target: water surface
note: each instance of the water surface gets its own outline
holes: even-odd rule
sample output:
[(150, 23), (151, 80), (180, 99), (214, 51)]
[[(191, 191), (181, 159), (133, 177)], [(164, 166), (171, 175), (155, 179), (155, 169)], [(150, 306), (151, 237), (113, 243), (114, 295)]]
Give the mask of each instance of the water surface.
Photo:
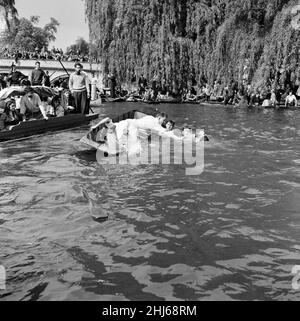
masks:
[[(180, 125), (184, 123), (205, 129), (212, 140), (205, 147), (205, 172), (197, 176), (186, 176), (184, 167), (178, 165), (101, 166), (96, 161), (95, 153), (79, 142), (87, 127), (0, 145), (0, 262), (7, 270), (7, 290), (0, 292), (0, 300), (296, 300), (300, 300), (300, 292), (292, 289), (292, 267), (300, 264), (300, 111), (254, 111), (227, 109), (221, 106), (176, 105), (159, 105), (158, 108), (165, 112)], [(105, 105), (97, 110), (104, 116), (113, 116), (132, 109), (144, 109), (144, 105), (125, 103)], [(109, 213), (108, 221), (94, 222), (90, 213), (90, 204), (86, 194), (94, 203), (98, 211)]]

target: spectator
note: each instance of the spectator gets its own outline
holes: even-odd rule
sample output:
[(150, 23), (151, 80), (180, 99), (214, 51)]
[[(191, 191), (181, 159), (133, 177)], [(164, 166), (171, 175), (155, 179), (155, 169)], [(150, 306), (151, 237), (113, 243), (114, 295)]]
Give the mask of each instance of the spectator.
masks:
[(69, 87), (71, 92), (74, 97), (75, 103), (75, 112), (77, 113), (88, 114), (89, 110), (89, 104), (90, 92), (89, 79), (87, 74), (83, 71), (82, 72), (83, 67), (78, 61), (75, 65), (75, 72), (70, 75), (69, 83)]
[(11, 67), (11, 72), (8, 74), (7, 79), (8, 86), (19, 86), (21, 81), (26, 77), (24, 74), (19, 71), (16, 70), (16, 66), (13, 64)]
[(50, 72), (46, 71), (44, 81), (44, 86), (49, 87), (51, 86), (50, 77), (49, 73)]
[(35, 64), (35, 68), (32, 72), (31, 75), (31, 79), (30, 79), (32, 86), (39, 86), (44, 85), (45, 79), (46, 74), (45, 73), (40, 67), (40, 62), (37, 61)]

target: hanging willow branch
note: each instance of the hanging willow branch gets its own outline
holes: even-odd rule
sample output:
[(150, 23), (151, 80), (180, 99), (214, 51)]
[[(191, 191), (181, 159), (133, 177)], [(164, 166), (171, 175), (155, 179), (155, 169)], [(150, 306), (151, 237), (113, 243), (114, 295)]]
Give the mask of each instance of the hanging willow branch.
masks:
[[(105, 72), (115, 72), (120, 82), (129, 82), (133, 71), (143, 72), (146, 77), (151, 78), (155, 72), (159, 72), (161, 77), (173, 88), (178, 87), (184, 87), (193, 82), (207, 81), (212, 85), (216, 79), (225, 83), (233, 80), (240, 83), (246, 80), (255, 87), (266, 87), (272, 82), (283, 83), (287, 81), (295, 83), (300, 80), (299, 69), (299, 56), (300, 38), (299, 31), (292, 27), (291, 21), (292, 17), (291, 9), (298, 4), (298, 0), (140, 0), (86, 0), (86, 15), (89, 22), (91, 41), (95, 43), (97, 48), (99, 57), (103, 64)], [(244, 77), (246, 68), (248, 77)]]

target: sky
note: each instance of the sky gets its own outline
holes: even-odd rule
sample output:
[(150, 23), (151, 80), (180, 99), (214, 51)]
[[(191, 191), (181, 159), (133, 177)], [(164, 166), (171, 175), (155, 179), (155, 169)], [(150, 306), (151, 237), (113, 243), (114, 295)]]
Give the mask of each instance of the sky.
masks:
[(83, 37), (88, 41), (89, 36), (88, 25), (85, 20), (84, 0), (15, 0), (15, 5), (18, 11), (20, 17), (24, 17), (28, 18), (33, 15), (37, 15), (40, 16), (40, 21), (39, 26), (43, 26), (50, 21), (50, 17), (56, 18), (60, 23), (56, 37), (57, 38), (55, 42), (50, 44), (51, 49), (53, 45), (57, 48), (65, 50), (69, 46), (74, 43), (78, 37)]

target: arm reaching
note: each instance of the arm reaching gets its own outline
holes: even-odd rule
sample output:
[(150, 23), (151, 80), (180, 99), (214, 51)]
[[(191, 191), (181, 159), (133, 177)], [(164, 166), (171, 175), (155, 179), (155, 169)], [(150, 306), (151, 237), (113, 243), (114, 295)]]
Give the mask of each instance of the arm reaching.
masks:
[(39, 95), (38, 97), (38, 105), (41, 112), (45, 120), (48, 120), (48, 117), (47, 117), (45, 108), (41, 101)]
[(45, 107), (43, 105), (39, 105), (40, 110), (45, 120), (48, 120), (48, 118), (46, 114)]

